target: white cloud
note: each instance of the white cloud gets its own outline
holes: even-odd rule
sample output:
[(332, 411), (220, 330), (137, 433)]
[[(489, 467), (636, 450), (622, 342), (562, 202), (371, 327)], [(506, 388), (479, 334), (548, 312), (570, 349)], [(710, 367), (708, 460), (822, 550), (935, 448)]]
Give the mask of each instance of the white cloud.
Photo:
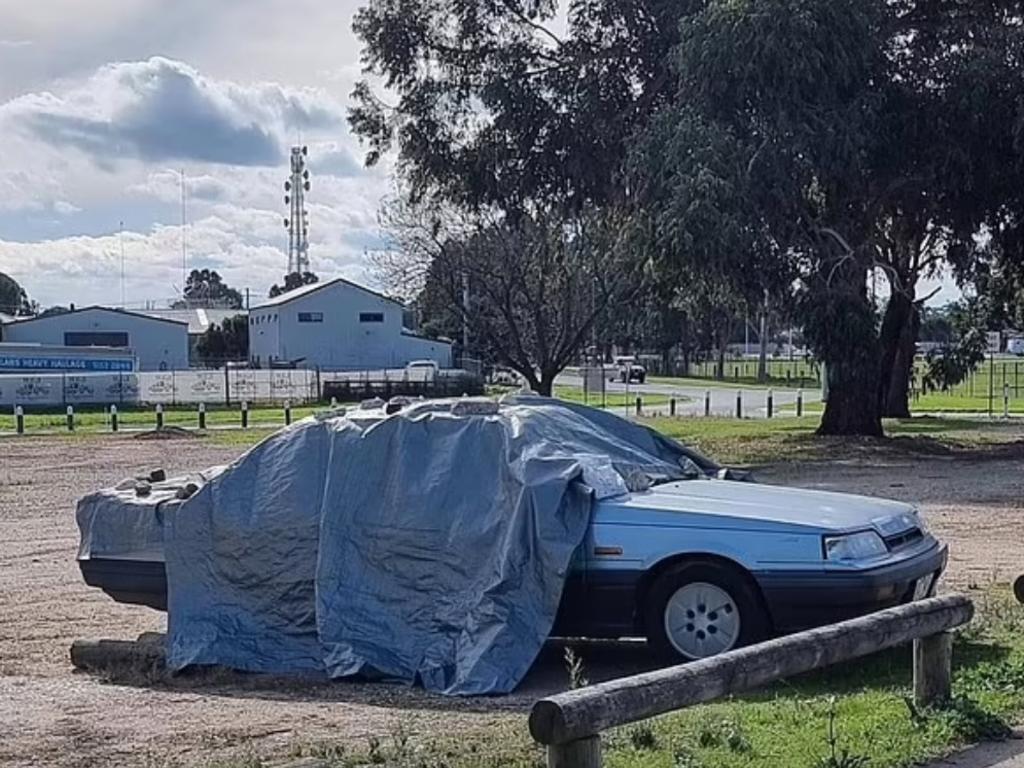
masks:
[(295, 131), (342, 132), (344, 124), (344, 108), (325, 93), (316, 89), (289, 88), (273, 83), (246, 84), (208, 78), (184, 63), (158, 57), (139, 62), (118, 62), (102, 67), (90, 77), (57, 95), (49, 92), (25, 94), (0, 106), (0, 119), (36, 140), (55, 147), (72, 147), (93, 158), (102, 167), (109, 168), (120, 159), (134, 158), (147, 162), (193, 161), (234, 165), (275, 165), (282, 160), (282, 140)]

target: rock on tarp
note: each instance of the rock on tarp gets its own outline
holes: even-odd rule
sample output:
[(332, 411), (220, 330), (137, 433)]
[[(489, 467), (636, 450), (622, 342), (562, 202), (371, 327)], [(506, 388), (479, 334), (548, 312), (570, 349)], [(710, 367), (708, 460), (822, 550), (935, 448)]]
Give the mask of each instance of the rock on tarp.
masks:
[(515, 398), (503, 402), (494, 414), (464, 413), (450, 401), (418, 403), (388, 417), (382, 413), (304, 420), (260, 443), (164, 518), (164, 536), (169, 592), (168, 667), (175, 669), (191, 664), (220, 664), (244, 670), (337, 677), (360, 675), (417, 682), (434, 691), (460, 695), (508, 692), (522, 679), (552, 628), (572, 554), (584, 540), (594, 494), (584, 481), (611, 471), (617, 481), (635, 472), (682, 477), (682, 448), (642, 427), (603, 413), (539, 398)]

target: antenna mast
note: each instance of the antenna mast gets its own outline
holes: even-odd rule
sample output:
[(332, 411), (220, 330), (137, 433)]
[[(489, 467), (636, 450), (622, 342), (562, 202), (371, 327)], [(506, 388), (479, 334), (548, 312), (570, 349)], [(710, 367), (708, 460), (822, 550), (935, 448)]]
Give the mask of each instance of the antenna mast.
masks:
[(186, 209), (186, 185), (184, 168), (180, 172), (181, 215), (181, 238), (182, 260), (182, 282), (181, 287), (183, 299), (187, 299), (186, 293), (187, 275), (187, 243), (186, 228), (187, 224)]
[(308, 213), (305, 207), (305, 192), (310, 190), (309, 172), (306, 166), (307, 146), (292, 146), (290, 157), (290, 178), (284, 182), (285, 195), (284, 201), (289, 207), (289, 216), (283, 221), (289, 235), (287, 274), (309, 272), (310, 268), (308, 253)]

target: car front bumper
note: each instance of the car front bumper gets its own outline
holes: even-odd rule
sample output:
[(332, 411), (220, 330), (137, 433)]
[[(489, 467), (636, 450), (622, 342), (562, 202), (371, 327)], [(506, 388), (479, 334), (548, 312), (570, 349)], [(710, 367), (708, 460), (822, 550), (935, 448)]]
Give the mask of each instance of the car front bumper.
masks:
[(780, 633), (791, 632), (841, 621), (909, 602), (914, 599), (920, 581), (929, 597), (948, 560), (948, 545), (936, 543), (933, 547), (898, 563), (860, 571), (761, 571), (753, 574), (765, 599), (775, 630)]

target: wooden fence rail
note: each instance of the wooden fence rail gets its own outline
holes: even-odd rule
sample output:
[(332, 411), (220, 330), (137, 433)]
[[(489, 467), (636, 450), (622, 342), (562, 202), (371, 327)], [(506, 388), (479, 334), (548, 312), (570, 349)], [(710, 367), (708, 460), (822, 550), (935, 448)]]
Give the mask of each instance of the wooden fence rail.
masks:
[(973, 616), (974, 604), (964, 595), (950, 595), (915, 602), (836, 624), (783, 637), (702, 660), (582, 688), (536, 701), (528, 720), (532, 738), (547, 746), (549, 768), (600, 768), (601, 762), (600, 731), (751, 689), (784, 678), (861, 657), (914, 641), (914, 695), (918, 705), (927, 705), (950, 697), (952, 636), (946, 631), (967, 624)]

